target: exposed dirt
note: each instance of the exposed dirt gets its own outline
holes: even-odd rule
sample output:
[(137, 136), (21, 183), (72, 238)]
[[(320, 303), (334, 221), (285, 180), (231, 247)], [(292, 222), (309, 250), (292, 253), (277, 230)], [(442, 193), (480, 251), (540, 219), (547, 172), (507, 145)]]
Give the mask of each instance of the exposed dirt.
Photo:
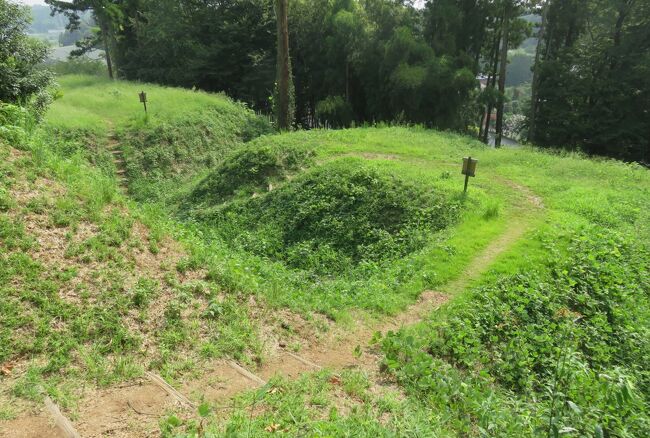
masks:
[(82, 437), (106, 437), (159, 436), (158, 420), (161, 413), (176, 405), (176, 401), (158, 386), (148, 382), (140, 381), (133, 385), (89, 392), (84, 399), (88, 402), (81, 404), (78, 414), (80, 421), (73, 421), (76, 429)]
[(44, 412), (39, 414), (33, 414), (21, 417), (4, 423), (0, 422), (0, 437), (5, 438), (65, 438), (49, 417)]
[[(393, 383), (379, 372), (381, 357), (377, 348), (369, 345), (376, 331), (383, 333), (416, 323), (444, 304), (454, 295), (487, 270), (497, 257), (505, 252), (529, 229), (530, 221), (522, 214), (521, 218), (512, 222), (507, 230), (477, 255), (458, 278), (437, 291), (424, 291), (417, 302), (395, 317), (377, 321), (358, 321), (354, 328), (349, 330), (334, 326), (326, 335), (314, 335), (314, 325), (322, 321), (310, 322), (284, 311), (277, 319), (286, 319), (294, 338), (300, 339), (302, 348), (296, 353), (308, 362), (333, 370), (352, 368), (366, 372), (372, 382), (371, 391), (379, 393), (388, 389), (397, 390)], [(145, 437), (158, 435), (158, 419), (176, 402), (160, 388), (150, 383), (137, 382), (132, 386), (126, 386), (97, 391), (87, 394), (73, 423), (83, 437), (117, 436)], [(195, 402), (206, 400), (217, 403), (227, 413), (234, 396), (244, 390), (256, 387), (258, 384), (236, 371), (223, 361), (215, 361), (208, 372), (198, 379), (191, 379), (176, 386), (180, 392)], [(276, 330), (265, 336), (269, 342), (277, 342), (277, 347), (269, 348), (267, 360), (253, 372), (265, 381), (276, 375), (293, 378), (317, 368), (286, 353), (292, 347), (281, 340)], [(54, 436), (44, 429), (49, 426), (42, 416), (20, 418), (4, 424), (5, 429), (23, 435), (4, 435), (29, 437)], [(544, 208), (541, 200), (526, 188), (515, 183), (503, 181), (521, 193), (528, 204), (536, 209)], [(343, 413), (349, 404), (348, 397), (341, 391), (339, 403)]]

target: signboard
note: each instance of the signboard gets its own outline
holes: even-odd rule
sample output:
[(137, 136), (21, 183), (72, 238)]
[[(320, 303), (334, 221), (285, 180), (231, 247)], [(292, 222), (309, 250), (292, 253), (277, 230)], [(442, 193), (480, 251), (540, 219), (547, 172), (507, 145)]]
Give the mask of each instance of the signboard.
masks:
[(468, 176), (475, 177), (476, 168), (477, 166), (478, 160), (474, 159), (470, 157), (464, 157), (463, 160), (462, 171), (461, 173)]
[(139, 95), (140, 102), (143, 103), (145, 114), (147, 111), (147, 96), (146, 92), (142, 91)]
[(477, 166), (478, 160), (474, 159), (470, 157), (464, 157), (463, 160), (462, 169), (461, 173), (465, 175), (464, 190), (466, 193), (468, 184), (469, 177), (475, 177), (476, 168)]

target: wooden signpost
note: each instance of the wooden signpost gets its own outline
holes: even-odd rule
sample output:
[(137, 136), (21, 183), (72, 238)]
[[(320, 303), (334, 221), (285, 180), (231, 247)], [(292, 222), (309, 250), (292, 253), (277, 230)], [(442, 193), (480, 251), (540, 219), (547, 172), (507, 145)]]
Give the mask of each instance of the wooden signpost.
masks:
[(139, 95), (140, 102), (143, 103), (145, 113), (147, 113), (147, 96), (146, 92), (142, 91)]
[(463, 157), (462, 173), (465, 177), (464, 188), (464, 192), (466, 192), (468, 185), (469, 177), (475, 177), (476, 167), (479, 160), (473, 159), (470, 157)]

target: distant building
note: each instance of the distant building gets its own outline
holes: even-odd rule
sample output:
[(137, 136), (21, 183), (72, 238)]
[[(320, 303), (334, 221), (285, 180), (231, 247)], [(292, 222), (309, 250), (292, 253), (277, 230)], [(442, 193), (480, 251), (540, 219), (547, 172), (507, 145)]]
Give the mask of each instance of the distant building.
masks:
[(480, 89), (483, 90), (487, 87), (488, 78), (489, 77), (483, 74), (480, 74), (476, 76), (476, 78), (480, 84)]

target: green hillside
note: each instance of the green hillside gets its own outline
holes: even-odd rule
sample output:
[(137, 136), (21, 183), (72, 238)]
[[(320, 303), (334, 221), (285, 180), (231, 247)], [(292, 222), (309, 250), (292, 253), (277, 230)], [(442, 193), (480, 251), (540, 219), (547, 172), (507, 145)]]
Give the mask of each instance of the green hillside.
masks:
[[(650, 432), (650, 173), (641, 166), (572, 153), (541, 151), (529, 147), (492, 149), (468, 137), (411, 126), (369, 126), (352, 129), (274, 133), (267, 120), (222, 95), (81, 76), (60, 77), (61, 93), (40, 125), (32, 129), (20, 113), (2, 105), (0, 139), (0, 360), (3, 389), (0, 393), (0, 432), (28, 424), (35, 430), (51, 430), (39, 409), (45, 396), (52, 397), (83, 436), (118, 432), (126, 436), (148, 436), (156, 430), (166, 436), (260, 436), (273, 432), (293, 436), (643, 436)], [(194, 404), (184, 408), (144, 385), (147, 371), (160, 375)], [(466, 155), (478, 159), (477, 173), (464, 195), (461, 162)], [(265, 381), (258, 387), (222, 361), (233, 359)], [(142, 89), (148, 94), (148, 115), (137, 98)], [(93, 410), (94, 402), (110, 408)]]

